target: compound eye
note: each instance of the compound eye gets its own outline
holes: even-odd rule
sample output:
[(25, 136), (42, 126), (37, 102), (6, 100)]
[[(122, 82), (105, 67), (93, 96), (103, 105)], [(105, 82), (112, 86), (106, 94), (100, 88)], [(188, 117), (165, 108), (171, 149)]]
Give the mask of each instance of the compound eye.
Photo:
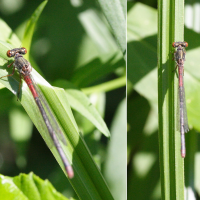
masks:
[(13, 57), (14, 55), (12, 51), (10, 50), (7, 51), (7, 56), (9, 57)]
[(22, 50), (21, 54), (26, 54), (27, 53), (27, 49), (23, 47), (21, 48)]
[(187, 42), (183, 42), (185, 43), (185, 47), (188, 47), (188, 43)]
[(173, 42), (172, 45), (174, 48), (177, 47), (177, 43), (175, 42)]

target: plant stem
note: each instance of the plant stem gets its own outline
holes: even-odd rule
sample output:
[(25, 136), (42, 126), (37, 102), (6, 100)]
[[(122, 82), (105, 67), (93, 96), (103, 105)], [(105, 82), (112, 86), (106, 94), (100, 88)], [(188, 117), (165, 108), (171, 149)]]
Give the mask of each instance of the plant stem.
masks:
[(177, 114), (179, 110), (178, 107), (178, 95), (178, 82), (176, 73), (173, 73), (175, 62), (171, 59), (173, 58), (172, 53), (174, 51), (172, 47), (172, 42), (183, 41), (184, 21), (184, 1), (180, 0), (173, 0), (167, 1), (163, 0), (159, 0), (158, 3), (158, 91), (159, 125), (160, 165), (161, 186), (162, 198), (164, 200), (172, 200), (170, 199), (183, 200), (184, 198), (184, 160), (181, 156), (180, 149), (180, 133), (178, 129), (177, 130), (178, 125)]
[(122, 76), (124, 77), (121, 77), (111, 81), (109, 81), (105, 83), (90, 87), (87, 88), (83, 88), (82, 91), (86, 94), (88, 95), (89, 94), (100, 92), (107, 92), (121, 87), (126, 86), (126, 76)]

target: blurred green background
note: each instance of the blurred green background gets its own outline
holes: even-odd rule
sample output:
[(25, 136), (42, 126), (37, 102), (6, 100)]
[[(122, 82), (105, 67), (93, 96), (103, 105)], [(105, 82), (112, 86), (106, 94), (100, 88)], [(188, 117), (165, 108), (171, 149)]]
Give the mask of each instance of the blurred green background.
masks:
[[(104, 136), (87, 120), (74, 111), (75, 117), (80, 130), (83, 134), (86, 142), (94, 158), (101, 170), (115, 199), (124, 199), (126, 192), (126, 103), (125, 98), (126, 94), (125, 85), (125, 81), (121, 84), (116, 84), (116, 87), (106, 89), (106, 82), (113, 80), (117, 80), (121, 77), (125, 77), (125, 63), (111, 30), (100, 8), (98, 2), (90, 0), (74, 0), (68, 1), (62, 0), (60, 1), (49, 1), (43, 11), (37, 23), (33, 37), (30, 54), (31, 58), (31, 62), (35, 62), (39, 67), (38, 71), (44, 78), (54, 86), (62, 85), (66, 80), (71, 82), (80, 89), (87, 88), (86, 90), (93, 86), (105, 83), (105, 89), (101, 91), (94, 89), (87, 93), (89, 97), (103, 117), (111, 133), (111, 139), (109, 140)], [(15, 176), (21, 173), (28, 173), (32, 171), (37, 175), (43, 179), (49, 179), (56, 189), (68, 197), (76, 196), (68, 181), (41, 137), (20, 104), (10, 91), (4, 88), (0, 90), (0, 173), (9, 176)], [(26, 22), (37, 7), (42, 1), (37, 0), (33, 1), (23, 0), (0, 0), (0, 16), (17, 35), (21, 39)], [(76, 72), (80, 67), (84, 68), (85, 66), (96, 67), (106, 66), (108, 70), (106, 72), (102, 71), (97, 77), (85, 78), (83, 74)], [(117, 54), (117, 59), (111, 60)]]
[[(157, 17), (157, 1), (143, 1), (128, 1), (127, 26), (127, 115), (128, 126), (127, 127), (128, 132), (127, 139), (127, 153), (128, 161), (127, 174), (128, 200), (136, 199), (145, 200), (149, 199), (153, 200), (157, 200), (161, 199), (161, 194), (159, 160), (158, 116), (157, 77), (157, 30), (158, 26)], [(190, 44), (186, 50), (186, 56), (184, 76), (187, 110), (188, 116), (188, 121), (190, 128), (190, 132), (186, 134), (186, 147), (187, 151), (185, 161), (185, 194), (187, 199), (199, 199), (200, 192), (199, 177), (199, 160), (200, 140), (199, 136), (200, 126), (200, 75), (200, 70), (198, 64), (200, 61), (199, 51), (200, 53), (200, 41), (199, 36), (200, 30), (199, 5), (199, 1), (185, 1), (185, 22), (184, 39)], [(177, 113), (177, 121), (179, 117)]]

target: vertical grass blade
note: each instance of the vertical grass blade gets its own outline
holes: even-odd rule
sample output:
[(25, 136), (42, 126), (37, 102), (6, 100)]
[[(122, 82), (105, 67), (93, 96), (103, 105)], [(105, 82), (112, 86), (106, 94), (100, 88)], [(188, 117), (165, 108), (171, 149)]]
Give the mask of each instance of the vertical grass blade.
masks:
[(180, 132), (178, 128), (178, 122), (177, 118), (178, 108), (177, 96), (178, 92), (178, 86), (177, 75), (173, 72), (175, 65), (172, 52), (174, 51), (172, 47), (172, 43), (179, 41), (184, 41), (183, 35), (184, 27), (184, 1), (180, 0), (171, 1), (167, 1), (159, 0), (158, 3), (158, 85), (159, 129), (160, 158), (161, 187), (163, 200), (176, 199), (184, 200), (184, 161), (181, 157), (180, 150)]

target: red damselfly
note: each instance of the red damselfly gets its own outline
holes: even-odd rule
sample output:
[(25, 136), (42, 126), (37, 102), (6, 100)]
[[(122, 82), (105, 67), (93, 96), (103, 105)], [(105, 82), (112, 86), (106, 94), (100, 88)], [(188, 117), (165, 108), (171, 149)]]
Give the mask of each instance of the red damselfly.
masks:
[[(53, 142), (53, 143), (57, 150), (64, 165), (64, 166), (69, 178), (73, 178), (74, 174), (73, 170), (69, 162), (59, 141), (60, 139), (64, 145), (66, 145), (66, 141), (63, 133), (59, 127), (59, 126), (46, 100), (33, 78), (31, 74), (32, 68), (31, 64), (23, 57), (27, 52), (28, 51), (24, 48), (14, 48), (16, 49), (8, 50), (7, 52), (7, 56), (10, 57), (14, 57), (14, 61), (10, 64), (7, 66), (10, 67), (13, 65), (13, 72), (10, 74), (6, 76), (1, 77), (1, 78), (11, 76), (15, 73), (15, 68), (17, 69), (20, 75), (20, 79), (19, 90), (21, 87), (21, 81), (22, 77), (28, 86), (38, 107), (41, 114), (48, 130), (48, 132)], [(18, 89), (18, 93), (19, 95), (19, 91)]]
[(188, 43), (186, 42), (175, 42), (171, 45), (175, 48), (177, 48), (174, 54), (174, 57), (176, 62), (176, 66), (175, 71), (178, 66), (179, 87), (179, 102), (180, 120), (180, 124), (181, 142), (181, 156), (184, 158), (186, 154), (185, 141), (185, 133), (189, 131), (186, 106), (185, 98), (184, 79), (183, 80), (184, 72), (184, 65), (186, 50), (185, 52), (185, 47), (188, 47)]

